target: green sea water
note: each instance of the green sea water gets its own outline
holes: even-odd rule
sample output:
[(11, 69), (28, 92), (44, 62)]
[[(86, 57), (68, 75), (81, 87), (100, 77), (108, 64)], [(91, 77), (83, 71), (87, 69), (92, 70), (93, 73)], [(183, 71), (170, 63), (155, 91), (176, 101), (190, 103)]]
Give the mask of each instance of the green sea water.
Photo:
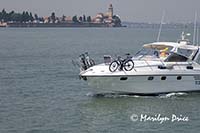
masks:
[[(103, 61), (103, 55), (122, 55), (128, 53), (134, 54), (144, 43), (153, 42), (157, 39), (158, 29), (148, 29), (142, 28), (138, 29), (132, 28), (15, 28), (1, 28), (0, 31), (0, 133), (16, 132), (21, 133), (25, 132), (30, 133), (59, 133), (63, 132), (72, 133), (95, 133), (106, 132), (117, 133), (148, 132), (166, 133), (181, 132), (190, 133), (199, 132), (200, 128), (200, 94), (171, 94), (154, 97), (131, 96), (123, 95), (108, 95), (96, 96), (93, 92), (93, 88), (89, 87), (86, 82), (78, 79), (78, 69), (73, 66), (71, 60), (78, 58), (79, 53), (89, 52), (91, 56), (99, 63)], [(163, 29), (160, 40), (163, 41), (176, 41), (180, 36), (183, 29)], [(171, 121), (174, 115), (180, 118), (187, 117), (188, 121), (178, 120)], [(144, 115), (148, 116), (150, 120), (141, 119)], [(169, 118), (169, 120), (160, 122), (163, 117)], [(186, 28), (186, 32), (191, 32), (192, 30)]]

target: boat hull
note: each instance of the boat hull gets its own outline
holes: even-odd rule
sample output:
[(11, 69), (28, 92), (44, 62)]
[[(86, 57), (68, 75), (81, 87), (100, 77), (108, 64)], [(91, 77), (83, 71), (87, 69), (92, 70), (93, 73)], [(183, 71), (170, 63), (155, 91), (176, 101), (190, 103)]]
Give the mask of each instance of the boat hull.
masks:
[(195, 76), (190, 75), (186, 76), (175, 75), (173, 76), (130, 76), (122, 77), (118, 76), (114, 77), (105, 77), (101, 76), (97, 77), (86, 77), (88, 84), (94, 88), (96, 92), (100, 92), (125, 93), (130, 93), (144, 95), (158, 94), (174, 92), (189, 92), (200, 91), (200, 81), (195, 79)]

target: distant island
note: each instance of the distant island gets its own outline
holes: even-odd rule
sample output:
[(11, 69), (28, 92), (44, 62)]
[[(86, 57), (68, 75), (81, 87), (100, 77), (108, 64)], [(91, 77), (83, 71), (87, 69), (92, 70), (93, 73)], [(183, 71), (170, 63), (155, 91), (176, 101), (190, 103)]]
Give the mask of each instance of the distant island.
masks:
[[(98, 13), (93, 17), (84, 15), (80, 16), (75, 15), (73, 16), (69, 16), (63, 15), (60, 17), (56, 16), (55, 12), (51, 12), (49, 16), (44, 16), (42, 17), (37, 14), (31, 14), (33, 13), (26, 11), (21, 12), (23, 13), (18, 13), (14, 11), (8, 12), (4, 9), (0, 12), (0, 27), (118, 27), (139, 28), (146, 28), (157, 29), (160, 27), (160, 23), (144, 22), (129, 22), (121, 21), (119, 15), (114, 15), (113, 6), (114, 5), (110, 4), (106, 13)], [(194, 24), (190, 22), (191, 23), (175, 23), (172, 22), (168, 23), (163, 23), (163, 28), (175, 28), (182, 29), (193, 28)], [(200, 23), (197, 24), (200, 25)]]
[(119, 16), (113, 14), (113, 8), (112, 4), (110, 4), (107, 12), (105, 13), (99, 13), (94, 17), (88, 16), (86, 17), (85, 15), (81, 16), (78, 16), (76, 15), (72, 17), (63, 15), (62, 17), (57, 17), (55, 13), (56, 12), (52, 12), (50, 16), (40, 17), (36, 14), (33, 15), (32, 13), (27, 11), (23, 11), (22, 13), (17, 13), (14, 11), (7, 13), (5, 9), (2, 10), (2, 12), (0, 12), (0, 27), (122, 27), (121, 20)]

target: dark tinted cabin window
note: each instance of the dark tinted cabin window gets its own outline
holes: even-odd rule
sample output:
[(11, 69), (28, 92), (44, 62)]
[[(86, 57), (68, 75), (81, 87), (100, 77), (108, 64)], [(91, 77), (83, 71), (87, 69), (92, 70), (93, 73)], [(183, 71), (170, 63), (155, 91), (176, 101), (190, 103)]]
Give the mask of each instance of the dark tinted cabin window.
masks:
[(149, 78), (148, 76), (148, 80), (153, 80), (155, 78), (151, 76)]
[(187, 57), (188, 57), (194, 52), (192, 50), (179, 48), (177, 50), (178, 54), (179, 53), (186, 56)]
[(127, 77), (121, 77), (120, 80), (127, 80), (129, 78)]
[(164, 61), (169, 62), (185, 62), (189, 59), (188, 58), (181, 55), (180, 55), (173, 53)]
[(183, 78), (181, 76), (177, 76), (177, 80), (181, 80)]
[(161, 80), (166, 80), (166, 76), (163, 76), (162, 75)]

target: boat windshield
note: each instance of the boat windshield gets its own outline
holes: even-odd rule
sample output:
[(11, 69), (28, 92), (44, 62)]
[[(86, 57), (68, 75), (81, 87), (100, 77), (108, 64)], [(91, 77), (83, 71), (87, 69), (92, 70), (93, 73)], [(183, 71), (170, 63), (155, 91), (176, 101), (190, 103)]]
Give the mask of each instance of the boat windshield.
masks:
[(193, 58), (193, 57), (197, 51), (196, 49), (189, 49), (179, 48), (178, 47), (177, 52), (170, 52), (170, 56), (169, 54), (168, 58), (166, 58), (165, 62), (184, 62), (188, 61), (188, 60)]
[(145, 56), (153, 56), (158, 57), (159, 55), (158, 56), (159, 52), (155, 49), (149, 48), (144, 48), (144, 47), (134, 55), (136, 56), (134, 57), (138, 57), (139, 58)]
[(167, 59), (166, 58), (165, 62), (184, 62), (188, 61), (189, 58), (185, 56), (178, 53), (171, 52)]
[(192, 58), (195, 53), (196, 53), (197, 49), (188, 49), (178, 48), (177, 51), (177, 53), (184, 56), (188, 58)]
[(138, 59), (146, 59), (150, 60), (150, 59), (154, 60), (155, 59), (163, 59), (163, 60), (167, 58), (169, 54), (171, 49), (173, 48), (171, 47), (163, 47), (163, 49), (161, 49), (154, 47), (150, 48), (152, 47), (143, 47), (141, 50), (136, 53), (134, 57)]

